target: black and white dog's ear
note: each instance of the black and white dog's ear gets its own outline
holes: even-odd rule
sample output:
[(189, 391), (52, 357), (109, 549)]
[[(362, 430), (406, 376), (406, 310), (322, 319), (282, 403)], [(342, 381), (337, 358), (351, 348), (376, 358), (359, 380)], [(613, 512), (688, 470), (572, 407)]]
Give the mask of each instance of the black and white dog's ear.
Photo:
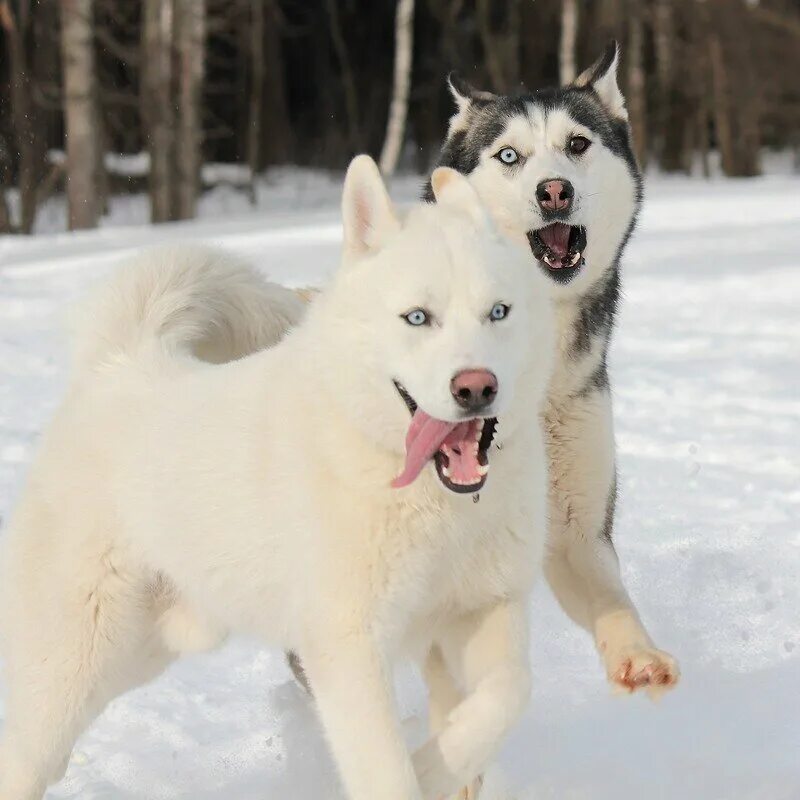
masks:
[(459, 111), (465, 110), (472, 102), (472, 98), (475, 91), (471, 84), (455, 71), (451, 71), (447, 77), (447, 81), (450, 92), (455, 101)]
[(356, 258), (379, 250), (389, 235), (399, 229), (399, 221), (377, 165), (368, 155), (359, 155), (354, 158), (350, 164), (345, 177), (342, 199), (342, 212), (344, 233), (345, 255)]
[(497, 96), (490, 92), (475, 89), (472, 85), (453, 70), (447, 77), (448, 86), (457, 106), (457, 111), (450, 121), (450, 127), (451, 131), (458, 128), (460, 123), (464, 121), (473, 104), (479, 104), (493, 101)]
[(601, 102), (612, 116), (622, 119), (627, 119), (628, 115), (623, 94), (619, 88), (617, 77), (620, 50), (616, 40), (612, 40), (607, 46), (603, 56), (577, 78), (572, 85), (578, 88), (590, 88), (594, 90)]

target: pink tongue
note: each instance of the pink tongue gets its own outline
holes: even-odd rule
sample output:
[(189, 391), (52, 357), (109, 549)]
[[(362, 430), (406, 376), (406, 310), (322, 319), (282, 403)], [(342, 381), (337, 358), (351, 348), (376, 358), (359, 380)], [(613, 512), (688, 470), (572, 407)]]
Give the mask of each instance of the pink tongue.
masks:
[(570, 226), (563, 223), (554, 223), (538, 231), (539, 236), (544, 243), (551, 251), (562, 259), (567, 255), (569, 247), (569, 238), (571, 230)]
[(445, 443), (456, 446), (463, 440), (467, 439), (471, 428), (471, 422), (457, 423), (445, 422), (431, 417), (419, 408), (413, 415), (406, 437), (406, 460), (403, 472), (390, 483), (393, 488), (402, 488), (411, 484), (434, 455)]

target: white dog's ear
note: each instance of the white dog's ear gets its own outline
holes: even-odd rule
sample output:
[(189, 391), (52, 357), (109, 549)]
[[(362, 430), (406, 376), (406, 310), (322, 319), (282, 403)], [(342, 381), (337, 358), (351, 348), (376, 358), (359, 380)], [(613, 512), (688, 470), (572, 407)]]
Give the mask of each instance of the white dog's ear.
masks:
[(450, 118), (449, 127), (450, 133), (464, 126), (470, 111), (473, 106), (487, 103), (495, 100), (497, 96), (491, 92), (478, 90), (454, 71), (448, 74), (447, 79), (448, 87), (457, 107), (457, 112)]
[(465, 176), (456, 170), (448, 167), (437, 167), (431, 175), (431, 186), (437, 202), (442, 205), (451, 205), (465, 211), (479, 224), (487, 224), (489, 219), (485, 209), (476, 191)]
[(345, 250), (351, 255), (358, 256), (380, 249), (388, 235), (399, 228), (399, 223), (378, 167), (372, 158), (366, 155), (358, 155), (351, 161), (345, 177), (342, 201), (342, 208)]
[(612, 116), (622, 119), (628, 119), (628, 113), (625, 106), (625, 100), (617, 81), (620, 49), (616, 41), (612, 40), (608, 45), (602, 57), (580, 75), (572, 85), (577, 88), (589, 88), (595, 91), (602, 103)]

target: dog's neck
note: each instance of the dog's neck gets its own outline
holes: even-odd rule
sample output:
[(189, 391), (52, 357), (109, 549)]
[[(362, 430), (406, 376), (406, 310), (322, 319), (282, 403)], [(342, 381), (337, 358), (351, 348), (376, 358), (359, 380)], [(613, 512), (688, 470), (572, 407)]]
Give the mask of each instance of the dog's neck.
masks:
[(558, 297), (554, 303), (556, 327), (556, 351), (555, 366), (548, 394), (552, 403), (557, 405), (569, 399), (584, 394), (589, 385), (604, 378), (606, 361), (619, 294), (618, 266), (612, 265), (585, 291), (566, 297)]

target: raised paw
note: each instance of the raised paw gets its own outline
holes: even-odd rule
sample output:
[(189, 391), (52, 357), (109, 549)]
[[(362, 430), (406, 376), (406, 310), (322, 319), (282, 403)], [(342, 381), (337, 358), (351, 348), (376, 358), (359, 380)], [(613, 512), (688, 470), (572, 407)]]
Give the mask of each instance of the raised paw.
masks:
[(680, 678), (680, 670), (674, 658), (667, 653), (656, 649), (647, 647), (624, 651), (613, 659), (607, 659), (608, 677), (617, 693), (631, 693), (644, 688), (652, 698), (656, 699), (675, 686)]
[(480, 776), (468, 785), (464, 787), (455, 794), (448, 797), (442, 797), (441, 800), (477, 800), (483, 785), (483, 777)]

